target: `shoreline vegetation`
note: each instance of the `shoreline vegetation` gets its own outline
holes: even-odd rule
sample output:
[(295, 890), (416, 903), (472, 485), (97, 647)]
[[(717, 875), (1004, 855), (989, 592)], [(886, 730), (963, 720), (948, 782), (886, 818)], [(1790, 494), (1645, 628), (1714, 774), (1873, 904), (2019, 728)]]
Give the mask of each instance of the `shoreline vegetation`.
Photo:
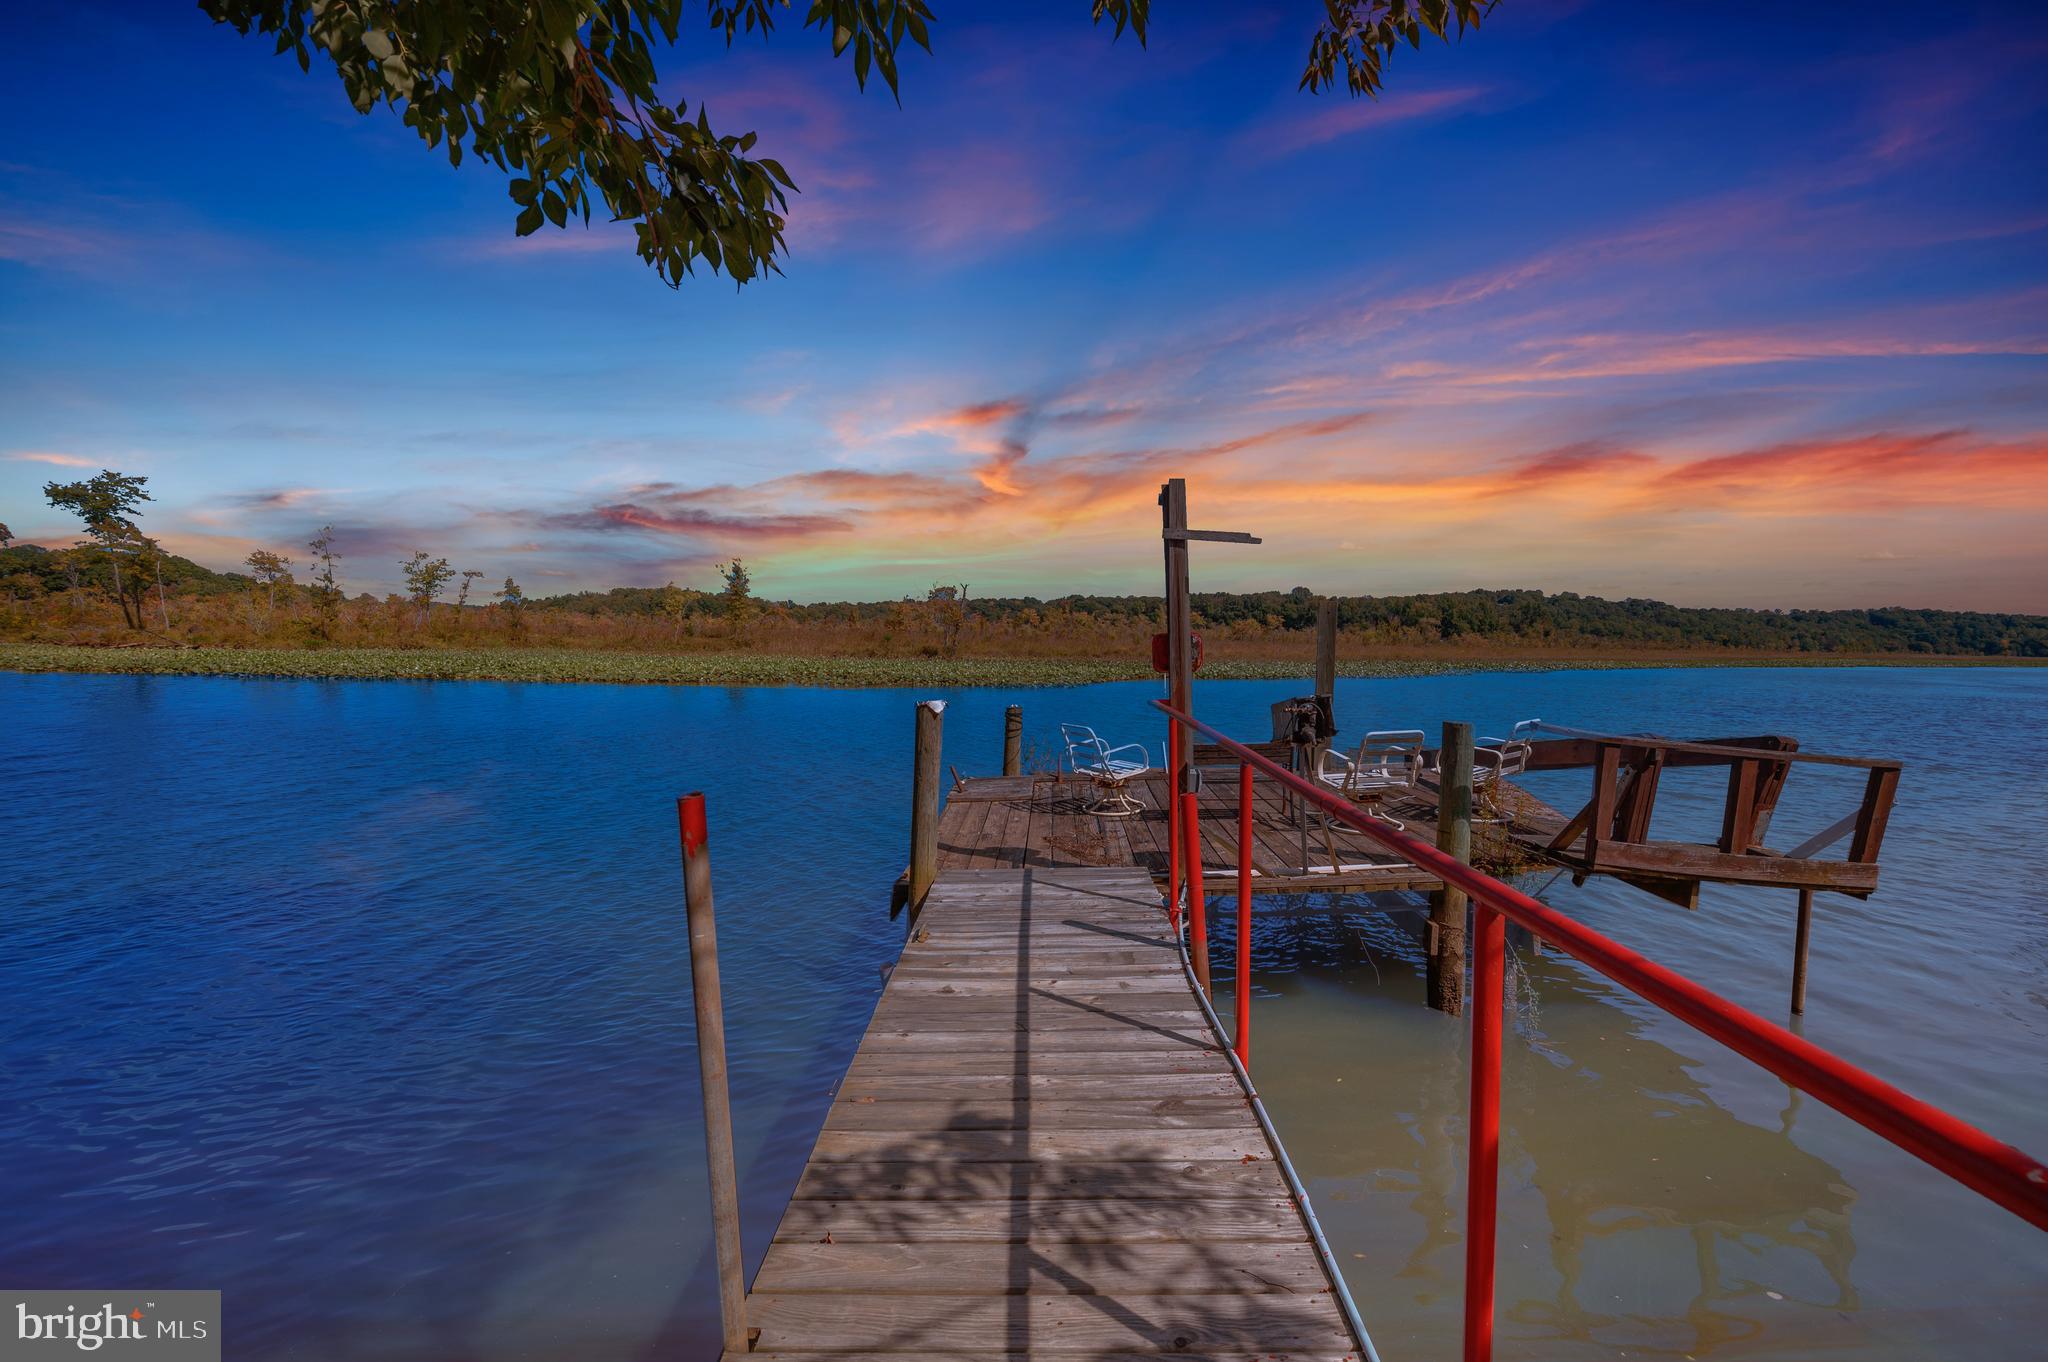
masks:
[[(737, 559), (719, 566), (714, 591), (669, 584), (530, 598), (510, 576), (494, 591), (487, 573), (420, 552), (397, 564), (406, 592), (348, 594), (341, 577), (343, 535), (326, 526), (310, 541), (307, 563), (264, 549), (249, 554), (246, 572), (219, 572), (165, 551), (134, 525), (147, 480), (109, 472), (85, 482), (48, 488), (52, 504), (76, 508), (88, 537), (69, 549), (0, 542), (0, 669), (12, 671), (731, 685), (898, 686), (1041, 686), (1144, 679), (1164, 611), (1159, 596), (974, 597), (965, 584), (935, 584), (923, 596), (890, 601), (800, 603), (759, 598), (753, 568)], [(1823, 611), (1702, 608), (1527, 590), (1335, 597), (1339, 674), (1357, 677), (1624, 667), (2026, 664), (2048, 662), (2048, 616), (1898, 608)], [(1289, 591), (1195, 593), (1191, 603), (1206, 655), (1204, 679), (1307, 678), (1322, 597), (1299, 586)]]
[[(473, 680), (505, 682), (846, 687), (1049, 687), (1153, 678), (1148, 659), (1009, 657), (875, 657), (759, 652), (644, 652), (544, 647), (282, 648), (0, 644), (0, 671), (299, 679)], [(1431, 656), (1418, 651), (1340, 660), (1338, 674), (1344, 677), (1402, 677), (1478, 672), (1735, 667), (1778, 668), (1860, 666), (1964, 667), (2048, 665), (2048, 660), (1974, 656), (1878, 655), (1774, 655), (1734, 652), (1560, 651), (1516, 654), (1469, 651)], [(1306, 655), (1298, 659), (1220, 659), (1203, 667), (1202, 680), (1308, 680), (1312, 662)]]

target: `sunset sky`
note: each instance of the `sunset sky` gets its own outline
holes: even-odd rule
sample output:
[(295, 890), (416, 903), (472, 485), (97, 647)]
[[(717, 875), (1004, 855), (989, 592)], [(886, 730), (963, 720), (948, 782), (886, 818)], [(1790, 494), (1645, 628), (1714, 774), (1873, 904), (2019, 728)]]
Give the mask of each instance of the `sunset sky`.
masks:
[(149, 533), (217, 569), (337, 525), (349, 588), (390, 591), (415, 547), (543, 593), (625, 584), (713, 585), (713, 564), (741, 554), (764, 596), (883, 599), (963, 580), (975, 595), (1158, 591), (1157, 484), (1186, 476), (1197, 525), (1262, 533), (1264, 546), (1199, 551), (1196, 589), (1292, 588), (1356, 594), (1508, 586), (1751, 606), (1915, 606), (2048, 611), (2048, 6), (1504, 2), (1463, 44), (1397, 54), (1380, 102), (1295, 91), (1319, 3), (1156, 4), (1149, 48), (1090, 27), (1087, 4), (934, 4), (936, 56), (904, 60), (902, 105), (855, 82), (795, 11), (768, 47), (691, 33), (664, 70), (667, 88), (732, 132), (754, 127), (796, 179), (787, 274), (739, 289), (709, 274), (673, 293), (606, 227), (515, 240), (502, 174), (482, 163), (452, 170), (386, 113), (357, 117), (327, 67), (311, 74), (178, 3), (45, 6), (0, 52), (14, 130), (0, 156), (0, 517), (22, 538), (68, 544), (75, 527), (42, 504), (41, 483), (110, 467), (150, 477)]

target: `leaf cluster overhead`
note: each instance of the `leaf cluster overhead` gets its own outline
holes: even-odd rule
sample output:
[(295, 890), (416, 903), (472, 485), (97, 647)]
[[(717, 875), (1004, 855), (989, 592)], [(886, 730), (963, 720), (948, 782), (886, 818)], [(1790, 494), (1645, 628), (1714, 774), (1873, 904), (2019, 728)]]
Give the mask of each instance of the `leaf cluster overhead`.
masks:
[[(703, 102), (664, 94), (656, 56), (686, 42), (686, 0), (199, 0), (214, 21), (271, 38), (306, 71), (316, 59), (331, 64), (353, 106), (363, 114), (387, 106), (431, 148), (444, 150), (452, 165), (477, 156), (505, 171), (518, 235), (601, 217), (633, 225), (638, 255), (674, 287), (702, 266), (742, 284), (780, 266), (792, 176), (775, 158), (755, 155), (756, 133), (719, 131)], [(1402, 41), (1418, 46), (1424, 33), (1446, 38), (1476, 24), (1493, 0), (1326, 0), (1301, 86), (1315, 92), (1333, 85), (1340, 69), (1352, 94), (1378, 93), (1388, 57)], [(820, 34), (835, 58), (849, 56), (855, 81), (864, 90), (872, 74), (899, 98), (899, 56), (910, 46), (930, 51), (934, 16), (923, 0), (810, 0), (801, 25)], [(791, 0), (707, 0), (698, 34), (730, 45), (743, 36), (770, 35)], [(1150, 0), (1089, 0), (1093, 22), (1146, 41)]]

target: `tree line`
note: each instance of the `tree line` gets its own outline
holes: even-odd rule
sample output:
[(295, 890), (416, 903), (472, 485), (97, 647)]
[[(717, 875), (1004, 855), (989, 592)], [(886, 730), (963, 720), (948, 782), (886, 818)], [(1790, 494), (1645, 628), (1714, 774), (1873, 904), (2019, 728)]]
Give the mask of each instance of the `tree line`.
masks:
[[(1159, 596), (971, 597), (966, 584), (935, 584), (921, 597), (885, 601), (800, 603), (757, 598), (752, 567), (738, 559), (719, 564), (709, 589), (667, 584), (530, 597), (509, 574), (493, 592), (477, 589), (487, 574), (421, 548), (396, 565), (406, 590), (382, 597), (344, 592), (335, 529), (322, 526), (307, 542), (303, 560), (272, 550), (253, 550), (237, 572), (217, 572), (164, 550), (139, 524), (148, 501), (147, 478), (105, 470), (93, 478), (44, 486), (48, 504), (78, 517), (83, 537), (65, 549), (16, 544), (0, 523), (0, 638), (106, 643), (112, 635), (154, 635), (192, 644), (268, 645), (506, 643), (632, 648), (751, 647), (855, 654), (1113, 656), (1144, 648), (1164, 615)], [(1340, 634), (1347, 649), (1681, 651), (2048, 658), (2048, 616), (1927, 609), (1781, 610), (1682, 607), (1637, 597), (1622, 600), (1531, 590), (1337, 597)], [(1321, 599), (1306, 586), (1283, 592), (1195, 593), (1193, 615), (1212, 647), (1252, 655), (1304, 650)]]

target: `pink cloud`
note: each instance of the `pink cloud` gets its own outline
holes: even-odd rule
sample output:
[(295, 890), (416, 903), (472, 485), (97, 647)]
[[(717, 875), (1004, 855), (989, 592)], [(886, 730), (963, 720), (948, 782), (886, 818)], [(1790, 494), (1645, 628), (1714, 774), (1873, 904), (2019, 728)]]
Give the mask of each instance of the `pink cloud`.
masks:
[(1312, 113), (1270, 121), (1243, 136), (1242, 146), (1280, 155), (1288, 155), (1369, 129), (1438, 116), (1468, 106), (1488, 92), (1483, 87), (1471, 86), (1393, 95), (1376, 101), (1361, 99), (1344, 102), (1329, 101)]
[(13, 461), (41, 463), (64, 467), (88, 468), (95, 466), (95, 460), (80, 456), (55, 452), (26, 451), (8, 454), (7, 458)]

